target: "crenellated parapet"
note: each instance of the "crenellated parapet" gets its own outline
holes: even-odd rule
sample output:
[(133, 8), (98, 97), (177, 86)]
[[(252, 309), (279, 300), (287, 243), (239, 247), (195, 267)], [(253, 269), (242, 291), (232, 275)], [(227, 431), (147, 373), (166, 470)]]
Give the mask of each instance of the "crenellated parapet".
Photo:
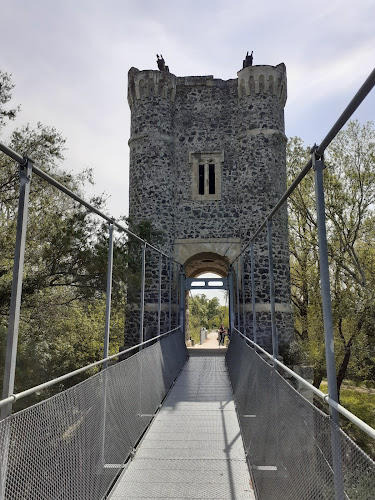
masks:
[(139, 71), (138, 69), (133, 67), (129, 70), (128, 77), (128, 98), (129, 106), (132, 106), (141, 100), (142, 100), (154, 97), (159, 97), (174, 102), (176, 94), (177, 80), (176, 76), (166, 71), (148, 70)]
[(238, 77), (238, 97), (240, 99), (246, 96), (254, 96), (258, 94), (264, 94), (274, 96), (281, 101), (282, 106), (285, 106), (287, 95), (286, 68), (284, 62), (276, 66), (263, 65), (255, 66), (249, 66), (241, 70), (237, 73)]

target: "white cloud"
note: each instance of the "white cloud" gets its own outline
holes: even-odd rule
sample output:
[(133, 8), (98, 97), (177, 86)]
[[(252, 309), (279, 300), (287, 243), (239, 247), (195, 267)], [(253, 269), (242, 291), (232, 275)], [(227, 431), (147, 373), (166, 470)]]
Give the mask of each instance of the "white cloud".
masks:
[(248, 0), (235, 0), (231, 3), (221, 0), (173, 2), (122, 0), (88, 0), (56, 2), (45, 0), (2, 0), (2, 29), (0, 36), (2, 51), (2, 69), (12, 72), (16, 84), (15, 101), (23, 105), (22, 121), (42, 122), (56, 126), (68, 138), (68, 167), (78, 171), (88, 165), (95, 167), (98, 192), (103, 189), (112, 195), (109, 206), (117, 215), (127, 208), (127, 180), (130, 115), (127, 103), (127, 72), (132, 65), (141, 69), (156, 68), (156, 53), (162, 53), (172, 72), (178, 76), (212, 74), (217, 78), (235, 78), (247, 50), (254, 50), (254, 64), (277, 64), (283, 61), (287, 64), (288, 79), (287, 128), (304, 137), (316, 137), (323, 118), (315, 110), (324, 103), (324, 120), (331, 125), (337, 114), (347, 103), (369, 72), (375, 58), (375, 36), (373, 28), (375, 9), (372, 0), (359, 0), (355, 4), (348, 0), (304, 2), (291, 0), (262, 3)]

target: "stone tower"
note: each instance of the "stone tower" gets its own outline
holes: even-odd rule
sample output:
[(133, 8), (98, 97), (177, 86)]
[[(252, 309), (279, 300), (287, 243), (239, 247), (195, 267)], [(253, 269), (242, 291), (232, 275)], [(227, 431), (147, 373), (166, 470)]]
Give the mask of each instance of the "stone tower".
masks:
[[(236, 79), (225, 81), (208, 76), (177, 77), (166, 71), (129, 69), (128, 100), (131, 111), (130, 164), (130, 218), (135, 222), (150, 220), (154, 229), (163, 231), (163, 250), (185, 266), (186, 276), (194, 278), (205, 272), (214, 272), (223, 277), (227, 275), (229, 263), (249, 241), (251, 236), (286, 189), (286, 137), (284, 131), (284, 108), (286, 100), (286, 69), (284, 63), (276, 66), (249, 66), (239, 71)], [(273, 221), (273, 237), (277, 324), (280, 341), (287, 344), (292, 334), (292, 316), (290, 293), (287, 215), (285, 206)], [(254, 245), (255, 264), (257, 331), (258, 341), (269, 349), (271, 342), (270, 300), (268, 274), (267, 236), (265, 231)], [(248, 336), (252, 336), (252, 317), (250, 271), (250, 259), (245, 259), (244, 269), (245, 281), (244, 293), (246, 302), (246, 323)], [(153, 295), (151, 290), (144, 309), (152, 312)], [(150, 335), (154, 334), (153, 319), (148, 316)], [(136, 331), (136, 321), (126, 332)]]

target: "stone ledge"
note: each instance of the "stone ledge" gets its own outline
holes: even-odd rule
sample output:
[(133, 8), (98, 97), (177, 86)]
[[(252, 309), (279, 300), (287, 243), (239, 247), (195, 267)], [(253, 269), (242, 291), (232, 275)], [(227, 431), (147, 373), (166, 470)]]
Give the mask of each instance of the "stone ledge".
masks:
[(240, 240), (242, 239), (235, 237), (231, 238), (199, 238), (179, 239), (175, 239), (175, 243), (178, 244), (188, 244), (205, 243), (209, 244), (214, 243), (214, 244), (223, 243), (229, 243), (238, 244), (242, 241)]
[(128, 144), (130, 147), (130, 144), (136, 141), (147, 138), (149, 140), (161, 140), (173, 142), (174, 140), (174, 136), (157, 132), (143, 132), (145, 133), (133, 134), (132, 137), (128, 140)]
[[(158, 312), (158, 304), (156, 303), (151, 303), (145, 302), (144, 307), (145, 312)], [(179, 312), (179, 306), (175, 304), (172, 304), (171, 310), (172, 314), (175, 314)], [(163, 303), (161, 305), (161, 311), (164, 312), (169, 312), (169, 304)]]
[[(275, 302), (275, 308), (276, 312), (290, 313), (291, 315), (293, 312), (293, 308), (292, 304), (283, 303), (279, 303)], [(271, 307), (270, 303), (256, 303), (255, 308), (256, 312), (269, 312), (271, 311)], [(246, 312), (252, 312), (252, 305), (251, 303), (247, 303), (246, 302), (245, 307)], [(241, 312), (242, 310), (242, 304), (240, 304), (241, 308)]]
[(241, 134), (237, 136), (238, 141), (248, 137), (252, 137), (261, 135), (268, 136), (273, 136), (275, 135), (280, 137), (286, 141), (287, 141), (287, 137), (284, 133), (279, 130), (275, 129), (261, 128), (257, 128), (255, 129), (251, 129), (246, 131), (246, 133)]

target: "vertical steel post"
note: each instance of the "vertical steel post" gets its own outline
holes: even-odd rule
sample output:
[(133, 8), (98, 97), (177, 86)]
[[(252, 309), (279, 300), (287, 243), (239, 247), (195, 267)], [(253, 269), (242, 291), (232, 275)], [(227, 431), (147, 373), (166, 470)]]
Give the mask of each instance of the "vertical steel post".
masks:
[[(318, 232), (319, 250), (319, 258), (321, 286), (325, 340), (325, 347), (328, 390), (329, 395), (334, 401), (338, 402), (338, 397), (335, 362), (332, 310), (329, 273), (328, 250), (326, 233), (323, 173), (324, 166), (323, 157), (317, 158), (314, 150), (312, 154), (312, 164), (314, 172)], [(340, 440), (338, 429), (334, 426), (339, 426), (339, 414), (335, 408), (329, 406), (331, 419), (334, 423), (331, 430), (331, 441), (335, 489), (335, 499), (338, 500), (344, 498), (344, 494)]]
[(158, 297), (158, 336), (160, 335), (161, 329), (161, 291), (162, 271), (162, 255), (160, 252), (159, 257), (159, 278)]
[(243, 315), (243, 333), (246, 337), (247, 336), (246, 329), (246, 312), (245, 291), (245, 275), (244, 266), (245, 262), (244, 255), (242, 252), (241, 257), (241, 271), (242, 291), (242, 295)]
[[(275, 286), (274, 281), (273, 262), (272, 239), (272, 219), (270, 219), (267, 224), (268, 236), (268, 246), (269, 268), (270, 297), (271, 316), (272, 336), (272, 340), (273, 358), (274, 360), (278, 358), (278, 339), (276, 323), (275, 298)], [(276, 364), (274, 361), (274, 367), (276, 368)]]
[(254, 267), (255, 269), (254, 256), (254, 247), (252, 242), (250, 245), (251, 267), (251, 280), (252, 300), (252, 304), (253, 326), (253, 340), (256, 344), (257, 342), (257, 333), (256, 314), (256, 310), (255, 289), (255, 272)]
[[(26, 239), (30, 185), (32, 177), (33, 164), (29, 159), (25, 159), (25, 165), (20, 166), (20, 185), (15, 247), (11, 296), (9, 319), (6, 351), (2, 398), (6, 398), (13, 394), (17, 353), (21, 300)], [(3, 459), (0, 465), (0, 499), (3, 500), (5, 496), (6, 479), (8, 470), (8, 451), (10, 439), (10, 434), (9, 427), (6, 426), (3, 442)], [(12, 404), (10, 403), (1, 408), (0, 418), (3, 419), (9, 416), (12, 411)]]
[(142, 246), (141, 271), (141, 293), (140, 316), (140, 343), (143, 343), (144, 339), (144, 313), (145, 291), (145, 273), (146, 251), (146, 244), (145, 242)]
[(231, 335), (233, 335), (234, 323), (234, 290), (233, 273), (233, 269), (231, 265), (229, 268), (228, 274), (229, 288), (229, 313), (230, 331)]
[(172, 262), (173, 261), (169, 260), (169, 292), (168, 309), (168, 313), (169, 317), (168, 326), (169, 326), (168, 330), (171, 331), (172, 327)]
[(240, 307), (239, 288), (239, 280), (240, 282), (239, 275), (239, 258), (237, 259), (236, 268), (236, 282), (237, 302), (237, 328), (240, 332), (241, 331), (240, 324)]
[[(113, 223), (109, 225), (109, 238), (108, 255), (107, 278), (106, 306), (105, 321), (104, 351), (104, 358), (108, 357), (109, 353), (109, 347), (110, 325), (111, 303), (112, 284), (113, 262), (113, 235), (114, 227)], [(106, 361), (103, 365), (103, 369), (107, 368), (108, 363)]]
[(180, 289), (179, 282), (179, 265), (177, 264), (176, 263), (174, 272), (175, 280), (176, 299), (175, 316), (175, 325), (173, 326), (178, 327), (179, 325), (180, 303), (179, 296)]
[[(33, 165), (30, 159), (26, 159), (25, 165), (20, 167), (20, 186), (16, 236), (11, 297), (5, 363), (3, 387), (3, 399), (8, 397), (14, 392), (14, 386), (17, 350), (19, 326), (21, 302), (23, 274), (25, 250), (27, 226), (29, 196)], [(12, 403), (1, 408), (1, 419), (10, 415), (12, 410)]]
[(275, 299), (274, 269), (273, 262), (272, 233), (272, 218), (267, 223), (268, 250), (269, 268), (270, 305), (271, 313), (272, 346), (273, 366), (274, 369), (271, 376), (273, 379), (273, 389), (274, 395), (273, 400), (273, 404), (275, 419), (275, 436), (276, 440), (275, 445), (275, 459), (278, 470), (284, 470), (283, 457), (283, 451), (280, 447), (279, 442), (280, 430), (280, 421), (279, 416), (280, 408), (280, 404), (277, 367), (275, 360), (278, 359), (278, 336), (276, 322)]
[(186, 305), (185, 290), (185, 272), (183, 266), (181, 266), (180, 269), (180, 275), (179, 273), (180, 281), (180, 326), (186, 342), (185, 333), (185, 309)]

